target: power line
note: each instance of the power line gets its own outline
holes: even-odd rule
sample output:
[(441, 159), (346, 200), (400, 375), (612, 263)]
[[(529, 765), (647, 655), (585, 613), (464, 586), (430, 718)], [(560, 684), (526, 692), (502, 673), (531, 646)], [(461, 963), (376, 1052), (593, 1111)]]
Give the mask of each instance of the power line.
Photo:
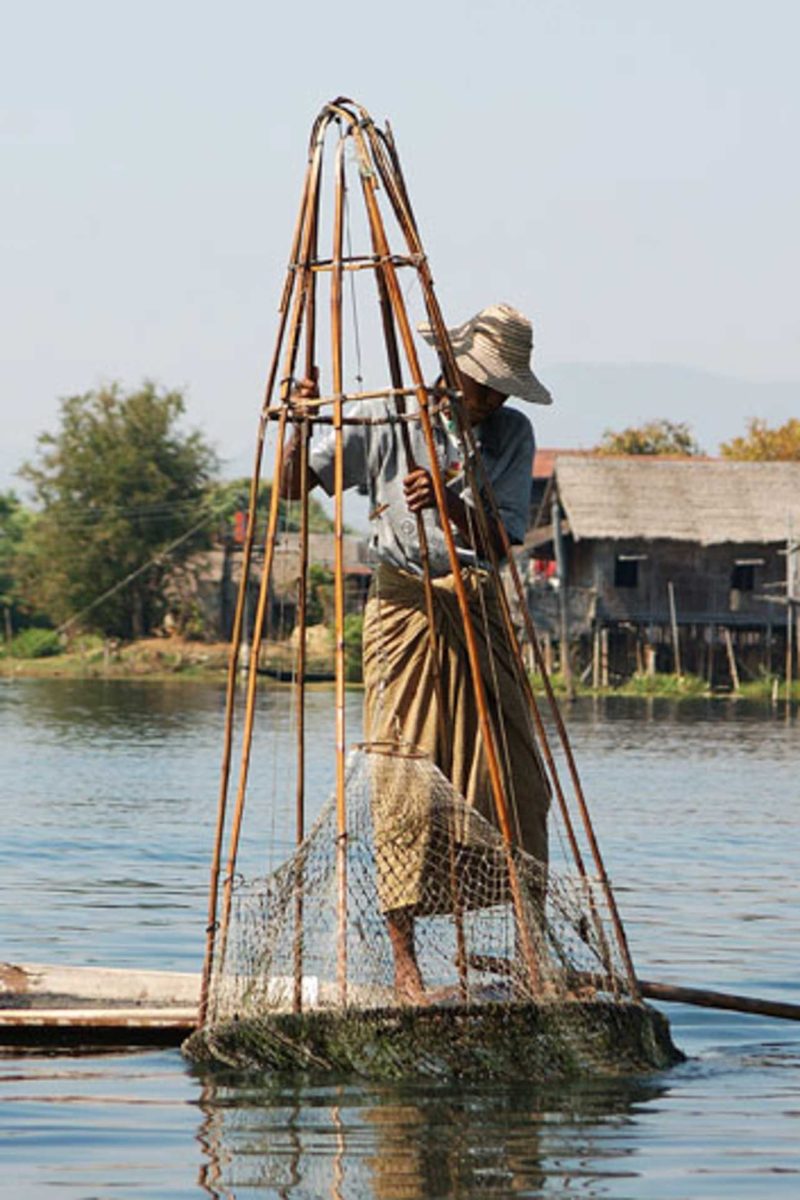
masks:
[(77, 613), (70, 617), (57, 628), (56, 632), (60, 634), (64, 632), (71, 626), (100, 604), (125, 587), (155, 563), (173, 552), (180, 545), (201, 529), (209, 520), (218, 516), (218, 512), (213, 510), (206, 513), (205, 517), (186, 532), (162, 549), (141, 566), (114, 585)]

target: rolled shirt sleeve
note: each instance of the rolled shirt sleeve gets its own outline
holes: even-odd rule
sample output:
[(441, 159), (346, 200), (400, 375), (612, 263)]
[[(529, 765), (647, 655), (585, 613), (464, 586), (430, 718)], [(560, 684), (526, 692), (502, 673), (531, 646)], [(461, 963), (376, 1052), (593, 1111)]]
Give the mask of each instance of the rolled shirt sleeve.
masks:
[[(503, 408), (493, 415), (481, 432), (479, 440), (485, 471), (492, 489), (501, 519), (511, 544), (522, 544), (528, 527), (532, 474), (535, 446), (533, 426), (525, 415), (514, 409)], [(472, 499), (466, 493), (464, 498), (468, 503)]]
[[(367, 481), (367, 452), (364, 426), (344, 425), (342, 431), (344, 483), (345, 489), (363, 484)], [(335, 431), (329, 427), (317, 446), (312, 448), (309, 460), (310, 466), (326, 493), (331, 497), (334, 492), (335, 455)], [(348, 415), (359, 415), (360, 407), (357, 403), (348, 411)]]

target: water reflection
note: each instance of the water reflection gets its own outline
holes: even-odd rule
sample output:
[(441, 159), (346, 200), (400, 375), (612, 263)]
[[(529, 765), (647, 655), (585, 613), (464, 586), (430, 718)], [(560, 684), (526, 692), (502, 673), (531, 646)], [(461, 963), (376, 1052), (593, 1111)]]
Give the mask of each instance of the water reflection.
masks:
[[(3, 1152), (0, 1197), (35, 1199), (120, 1195), (144, 1198), (263, 1195), (288, 1197), (585, 1196), (606, 1200), (711, 1200), (730, 1195), (796, 1200), (800, 1170), (797, 1116), (800, 1090), (800, 1026), (670, 1005), (674, 1041), (700, 1058), (657, 1080), (566, 1089), (331, 1086), (266, 1087), (262, 1080), (194, 1076), (176, 1053), (86, 1060), (5, 1058), (0, 1075)], [(0, 682), (0, 904), (4, 959), (197, 970), (202, 954), (208, 867), (219, 778), (222, 690), (215, 684), (11, 680)], [(800, 730), (796, 715), (745, 704), (604, 699), (577, 703), (565, 713), (595, 824), (639, 970), (648, 977), (796, 1001), (800, 934)], [(288, 689), (265, 690), (252, 776), (257, 855), (292, 829), (292, 710)], [(315, 803), (329, 795), (333, 774), (331, 693), (310, 693), (308, 731)], [(358, 731), (361, 696), (348, 695), (348, 730)]]
[(159, 740), (187, 728), (194, 728), (198, 722), (217, 721), (224, 704), (224, 687), (176, 681), (49, 679), (29, 679), (0, 685), (0, 720), (10, 719), (8, 708), (13, 705), (13, 718), (31, 732), (45, 732), (48, 737), (63, 737), (70, 741), (113, 738)]
[(475, 1197), (556, 1194), (579, 1187), (581, 1196), (608, 1196), (609, 1181), (637, 1175), (629, 1144), (615, 1135), (637, 1119), (637, 1114), (666, 1094), (668, 1085), (660, 1078), (584, 1082), (566, 1087), (475, 1087), (342, 1084), (336, 1086), (270, 1087), (250, 1081), (204, 1077), (201, 1105), (206, 1116), (198, 1136), (208, 1160), (200, 1172), (200, 1186), (212, 1197), (234, 1197), (254, 1189), (280, 1197), (375, 1197), (381, 1200), (424, 1200), (446, 1196)]

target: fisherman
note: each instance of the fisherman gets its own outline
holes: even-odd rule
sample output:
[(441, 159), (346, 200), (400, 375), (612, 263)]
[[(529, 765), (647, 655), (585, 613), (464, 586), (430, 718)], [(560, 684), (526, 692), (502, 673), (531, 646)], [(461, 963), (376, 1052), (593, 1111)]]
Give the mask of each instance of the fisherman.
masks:
[[(461, 796), (496, 826), (496, 816), (473, 691), (464, 630), (446, 543), (439, 521), (426, 445), (418, 419), (405, 421), (412, 454), (411, 470), (392, 399), (358, 401), (349, 413), (369, 420), (343, 427), (344, 487), (367, 487), (371, 503), (372, 547), (377, 562), (364, 619), (365, 738), (374, 744), (401, 743), (420, 749), (436, 764)], [(519, 689), (492, 579), (483, 567), (491, 554), (476, 526), (474, 505), (453, 420), (438, 418), (432, 423), (447, 507), (473, 621), (489, 703), (503, 727), (503, 772), (514, 841), (546, 866), (549, 789), (535, 744), (528, 707)], [(507, 304), (497, 304), (448, 331), (459, 374), (464, 407), (509, 543), (522, 543), (527, 527), (535, 441), (531, 423), (523, 413), (504, 406), (510, 395), (532, 403), (549, 404), (553, 399), (530, 369), (533, 341), (530, 320)], [(393, 950), (397, 996), (410, 1002), (424, 1002), (425, 994), (414, 939), (414, 917), (440, 910), (426, 879), (430, 837), (418, 834), (393, 847), (391, 827), (399, 815), (378, 804), (374, 809), (379, 895)], [(309, 484), (334, 493), (335, 436), (330, 430), (309, 455)], [(280, 493), (286, 498), (299, 499), (299, 422), (285, 451)], [(417, 514), (422, 514), (434, 600), (438, 664), (431, 650)], [(490, 509), (486, 510), (487, 536), (499, 559), (505, 554), (502, 533)], [(304, 380), (292, 395), (299, 416), (305, 401), (318, 395), (316, 380)], [(434, 333), (428, 325), (418, 327), (425, 340), (435, 346)], [(448, 711), (439, 713), (439, 695)]]

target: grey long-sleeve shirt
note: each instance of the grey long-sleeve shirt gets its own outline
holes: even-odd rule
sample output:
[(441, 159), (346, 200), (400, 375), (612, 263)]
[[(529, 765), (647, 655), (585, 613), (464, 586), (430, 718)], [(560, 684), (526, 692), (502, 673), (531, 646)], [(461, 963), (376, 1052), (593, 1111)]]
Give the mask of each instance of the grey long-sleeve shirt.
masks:
[[(399, 421), (393, 419), (394, 405), (390, 400), (357, 401), (346, 413), (379, 420), (380, 424), (343, 426), (344, 487), (366, 486), (371, 502), (372, 552), (376, 559), (418, 575), (421, 571), (416, 517), (406, 506), (402, 482), (408, 472)], [(533, 429), (525, 414), (503, 406), (474, 428), (475, 439), (510, 542), (518, 544), (523, 541), (528, 521), (533, 457), (535, 448)], [(464, 477), (461, 448), (442, 420), (433, 422), (439, 464), (447, 487), (459, 495), (466, 504), (474, 504)], [(434, 575), (449, 574), (450, 565), (444, 538), (436, 511), (424, 510), (423, 519), (428, 541), (430, 568)], [(310, 465), (328, 495), (334, 491), (334, 432), (330, 428), (310, 454)], [(418, 421), (407, 422), (415, 465), (430, 468), (424, 437)], [(477, 558), (453, 526), (459, 557), (465, 565), (474, 564)]]

